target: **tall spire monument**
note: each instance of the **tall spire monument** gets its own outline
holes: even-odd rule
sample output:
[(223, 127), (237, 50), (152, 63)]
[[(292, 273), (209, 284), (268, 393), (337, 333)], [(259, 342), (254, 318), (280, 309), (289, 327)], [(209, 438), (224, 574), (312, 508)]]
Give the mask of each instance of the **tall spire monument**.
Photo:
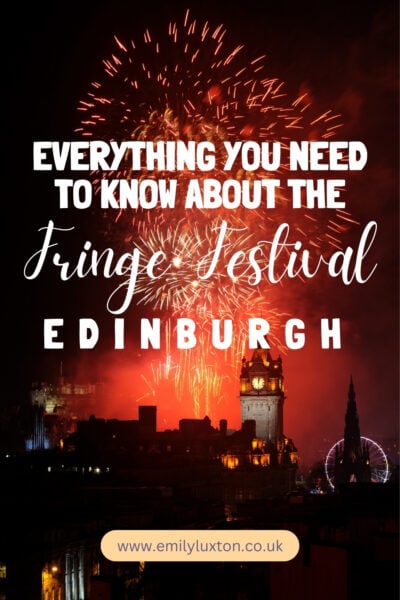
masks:
[(335, 486), (350, 482), (371, 482), (371, 473), (370, 460), (368, 446), (361, 442), (359, 419), (355, 397), (355, 392), (352, 377), (350, 379), (347, 407), (345, 418), (344, 438), (342, 443), (336, 447), (335, 462)]

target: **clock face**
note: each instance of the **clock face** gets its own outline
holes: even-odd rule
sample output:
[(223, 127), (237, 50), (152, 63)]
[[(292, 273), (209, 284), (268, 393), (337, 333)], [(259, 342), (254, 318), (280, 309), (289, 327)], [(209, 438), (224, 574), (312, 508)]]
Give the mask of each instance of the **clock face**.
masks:
[(252, 384), (253, 388), (257, 390), (261, 390), (264, 386), (265, 382), (264, 378), (260, 376), (257, 376), (252, 378)]

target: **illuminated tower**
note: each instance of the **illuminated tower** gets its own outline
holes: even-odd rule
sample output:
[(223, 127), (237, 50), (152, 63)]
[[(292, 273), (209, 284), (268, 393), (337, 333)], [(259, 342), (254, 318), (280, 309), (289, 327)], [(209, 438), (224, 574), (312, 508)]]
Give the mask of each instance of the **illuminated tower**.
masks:
[(228, 505), (259, 499), (275, 497), (281, 494), (286, 494), (295, 488), (296, 473), (298, 466), (297, 450), (292, 440), (283, 434), (283, 405), (285, 397), (284, 392), (281, 358), (274, 360), (267, 349), (257, 348), (253, 353), (251, 360), (243, 358), (240, 376), (240, 395), (242, 426), (241, 430), (227, 437), (228, 445), (227, 451), (221, 455), (221, 461), (225, 469), (224, 473), (225, 499)]
[(240, 377), (240, 396), (242, 424), (249, 420), (254, 420), (256, 425), (256, 436), (277, 447), (283, 442), (283, 413), (284, 391), (282, 369), (282, 361), (280, 357), (276, 360), (272, 359), (269, 350), (258, 348), (253, 353), (251, 360), (242, 359), (242, 367)]
[(355, 393), (352, 378), (350, 378), (347, 407), (345, 418), (345, 422), (344, 439), (342, 444), (336, 448), (335, 463), (335, 484), (338, 485), (345, 483), (354, 481), (359, 482), (367, 482), (371, 481), (371, 473), (369, 451), (367, 445), (362, 445), (360, 433), (359, 420), (355, 398)]

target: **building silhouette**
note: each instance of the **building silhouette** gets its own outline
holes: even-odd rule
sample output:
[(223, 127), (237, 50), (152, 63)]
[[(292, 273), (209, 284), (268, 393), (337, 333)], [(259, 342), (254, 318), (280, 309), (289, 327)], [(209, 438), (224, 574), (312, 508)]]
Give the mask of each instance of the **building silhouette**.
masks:
[(268, 349), (256, 348), (250, 360), (243, 358), (240, 376), (240, 396), (242, 427), (240, 431), (227, 437), (227, 451), (221, 456), (224, 467), (229, 471), (223, 475), (226, 502), (231, 505), (231, 510), (235, 512), (244, 504), (287, 494), (295, 489), (298, 464), (297, 450), (292, 440), (284, 434), (283, 418), (284, 414), (283, 407), (285, 398), (284, 391), (284, 381), (281, 358), (274, 360)]
[(355, 392), (352, 378), (350, 378), (347, 407), (345, 418), (344, 441), (336, 447), (335, 456), (334, 474), (336, 487), (350, 482), (367, 483), (371, 481), (371, 471), (369, 451), (366, 443), (362, 444), (361, 439), (358, 413), (355, 398)]
[[(157, 431), (156, 406), (139, 407), (138, 420), (101, 419), (94, 416), (77, 421), (76, 430), (60, 445), (43, 449), (43, 421), (36, 418), (35, 438), (37, 451), (0, 458), (1, 489), (0, 508), (4, 518), (0, 547), (0, 596), (12, 600), (151, 600), (170, 597), (180, 600), (199, 598), (235, 600), (263, 597), (278, 600), (294, 597), (299, 600), (356, 600), (381, 596), (382, 576), (396, 599), (398, 594), (398, 482), (375, 484), (362, 481), (367, 475), (367, 457), (361, 441), (353, 382), (351, 380), (346, 416), (345, 439), (338, 455), (338, 477), (344, 477), (338, 493), (316, 495), (297, 489), (291, 493), (297, 468), (296, 451), (292, 441), (284, 435), (283, 419), (284, 387), (281, 359), (273, 360), (268, 352), (257, 348), (250, 361), (243, 359), (240, 377), (241, 429), (230, 434), (225, 418), (214, 428), (207, 415), (202, 419), (181, 418), (177, 430)], [(221, 529), (290, 530), (299, 538), (299, 554), (289, 562), (222, 562), (194, 563), (109, 561), (101, 552), (101, 538), (111, 529), (156, 530), (215, 529), (217, 537)], [(43, 416), (43, 402), (37, 402), (37, 417)], [(379, 573), (380, 577), (366, 577), (365, 573)]]
[(88, 419), (95, 408), (99, 393), (98, 385), (90, 383), (74, 382), (76, 383), (66, 382), (62, 374), (54, 385), (47, 382), (34, 382), (30, 391), (31, 426), (32, 431), (25, 441), (26, 450), (40, 450), (58, 447), (63, 444), (65, 439), (76, 430), (78, 420)]

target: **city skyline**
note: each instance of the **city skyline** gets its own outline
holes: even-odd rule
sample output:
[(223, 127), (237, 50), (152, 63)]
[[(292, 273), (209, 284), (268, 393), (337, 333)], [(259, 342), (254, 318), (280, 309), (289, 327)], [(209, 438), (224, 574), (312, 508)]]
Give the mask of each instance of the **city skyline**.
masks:
[[(252, 414), (248, 415), (242, 404), (242, 394), (237, 397), (237, 408), (242, 413), (238, 424), (233, 426), (229, 418), (231, 414), (223, 415), (218, 421), (214, 421), (207, 415), (196, 417), (189, 413), (175, 414), (175, 421), (166, 422), (165, 411), (159, 409), (156, 402), (143, 401), (135, 404), (130, 413), (118, 417), (111, 407), (108, 412), (100, 409), (112, 395), (112, 390), (108, 389), (104, 382), (90, 383), (83, 381), (72, 380), (64, 376), (61, 365), (60, 376), (53, 381), (37, 381), (32, 383), (30, 394), (30, 403), (31, 407), (22, 419), (25, 424), (25, 429), (30, 432), (24, 441), (26, 450), (67, 448), (79, 427), (91, 422), (101, 422), (110, 427), (137, 422), (142, 411), (154, 410), (154, 434), (174, 434), (185, 432), (191, 422), (193, 427), (205, 427), (208, 433), (222, 434), (234, 441), (236, 433), (247, 431), (246, 419), (253, 419)], [(341, 417), (342, 428), (336, 432), (336, 437), (328, 437), (322, 429), (320, 437), (315, 439), (311, 448), (300, 448), (296, 439), (296, 431), (288, 431), (285, 426), (285, 403), (282, 402), (281, 435), (295, 443), (299, 475), (304, 477), (319, 465), (331, 465), (336, 449), (341, 447), (346, 430), (345, 401), (337, 408), (338, 414), (334, 417)], [(359, 425), (362, 440), (371, 450), (374, 469), (387, 468), (385, 479), (397, 474), (399, 452), (397, 437), (380, 438), (365, 436), (362, 421)], [(35, 407), (44, 410), (44, 419), (36, 433)], [(256, 397), (250, 392), (250, 403), (263, 396), (264, 377), (258, 377), (260, 384)], [(356, 398), (356, 390), (351, 376), (347, 387)], [(252, 437), (263, 439), (265, 444), (268, 437), (257, 431), (257, 426)], [(274, 364), (282, 365), (282, 359), (274, 360), (267, 351), (273, 368)], [(257, 352), (255, 351), (251, 360), (242, 363), (242, 374), (244, 365), (251, 365)], [(284, 370), (280, 372), (282, 390), (284, 387)], [(238, 389), (243, 389), (243, 379), (238, 380)], [(254, 418), (256, 422), (260, 415), (256, 410)], [(324, 478), (329, 479), (330, 475), (326, 472)], [(133, 438), (137, 438), (137, 433), (132, 432)], [(277, 385), (271, 382), (268, 387)]]

